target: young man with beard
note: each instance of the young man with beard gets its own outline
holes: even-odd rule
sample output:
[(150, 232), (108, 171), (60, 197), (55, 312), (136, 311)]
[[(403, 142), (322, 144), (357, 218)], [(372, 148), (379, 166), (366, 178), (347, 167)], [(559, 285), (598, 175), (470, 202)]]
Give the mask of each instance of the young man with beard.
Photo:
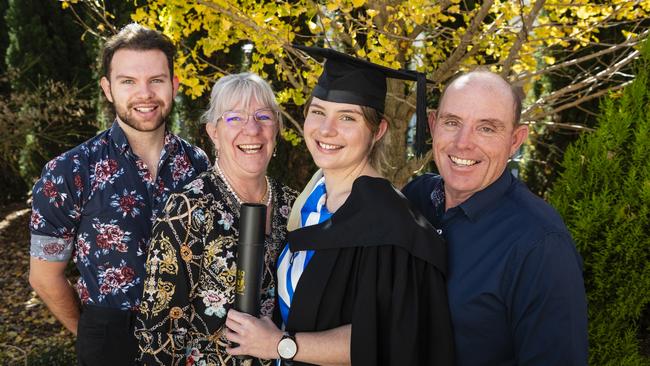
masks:
[(587, 309), (582, 273), (582, 260), (562, 219), (553, 208), (532, 193), (506, 169), (508, 160), (519, 148), (527, 136), (528, 128), (520, 123), (521, 101), (518, 93), (499, 75), (486, 71), (474, 71), (454, 79), (443, 92), (438, 110), (428, 117), (433, 143), (433, 156), (440, 175), (427, 174), (417, 178), (404, 188), (404, 193), (442, 234), (448, 245), (448, 295), (456, 348), (457, 365), (587, 365)]
[[(153, 221), (172, 191), (179, 189), (210, 166), (205, 152), (168, 132), (166, 124), (179, 83), (173, 72), (174, 44), (162, 33), (131, 23), (106, 42), (103, 50), (101, 87), (106, 97), (114, 106), (117, 116), (111, 128), (54, 159), (45, 166), (40, 179), (33, 188), (33, 204), (31, 221), (30, 284), (64, 326), (77, 336), (77, 356), (80, 365), (133, 365), (137, 346), (132, 326), (143, 291), (146, 251)], [(66, 279), (64, 270), (71, 257), (82, 275), (74, 288)]]

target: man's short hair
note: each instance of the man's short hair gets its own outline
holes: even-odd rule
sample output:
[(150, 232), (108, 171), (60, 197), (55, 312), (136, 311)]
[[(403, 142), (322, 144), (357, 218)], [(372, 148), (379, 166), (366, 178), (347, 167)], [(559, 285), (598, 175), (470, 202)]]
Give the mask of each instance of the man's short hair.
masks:
[(103, 48), (102, 53), (102, 75), (110, 79), (110, 68), (113, 57), (116, 51), (123, 49), (142, 51), (155, 50), (159, 50), (163, 52), (167, 58), (170, 77), (173, 77), (173, 64), (176, 48), (171, 39), (160, 32), (156, 30), (150, 29), (135, 23), (131, 23), (122, 28), (117, 34), (108, 39)]
[(447, 82), (441, 94), (438, 105), (440, 106), (448, 88), (450, 86), (459, 78), (470, 74), (481, 73), (485, 73), (490, 74), (501, 79), (504, 83), (508, 85), (514, 104), (513, 108), (514, 124), (516, 126), (521, 124), (522, 103), (524, 96), (523, 88), (512, 84), (505, 78), (499, 74), (493, 72), (484, 66), (479, 66), (467, 72), (458, 72)]

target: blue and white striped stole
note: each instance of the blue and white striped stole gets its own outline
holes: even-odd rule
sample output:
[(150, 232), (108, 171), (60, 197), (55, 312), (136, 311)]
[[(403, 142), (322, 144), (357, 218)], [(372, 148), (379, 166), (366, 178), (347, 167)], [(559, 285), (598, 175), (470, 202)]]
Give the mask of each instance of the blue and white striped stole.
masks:
[[(289, 249), (288, 243), (284, 248), (279, 257), (277, 265), (279, 306), (283, 322), (283, 328), (286, 326), (295, 289), (304, 270), (310, 261), (314, 253), (313, 250), (298, 251), (293, 254)], [(300, 211), (301, 217), (301, 227), (318, 224), (329, 219), (332, 214), (328, 211), (325, 205), (326, 197), (325, 178), (323, 177), (317, 183), (307, 199)]]

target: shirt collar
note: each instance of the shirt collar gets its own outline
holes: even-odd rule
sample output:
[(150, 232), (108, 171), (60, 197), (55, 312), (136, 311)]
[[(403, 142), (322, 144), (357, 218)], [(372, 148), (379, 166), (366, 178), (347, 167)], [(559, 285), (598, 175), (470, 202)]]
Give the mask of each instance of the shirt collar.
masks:
[[(127, 138), (123, 130), (116, 119), (113, 123), (110, 129), (110, 135), (113, 142), (118, 150), (123, 154), (130, 150), (130, 146)], [(161, 152), (161, 157), (167, 154), (172, 154), (176, 152), (180, 143), (177, 136), (173, 135), (166, 127), (165, 132), (163, 152)]]
[(174, 154), (177, 150), (180, 145), (180, 138), (177, 136), (173, 134), (166, 128), (165, 130), (164, 145), (164, 151), (169, 154)]
[(430, 195), (430, 199), (433, 205), (434, 210), (434, 214), (437, 219), (441, 219), (444, 214), (445, 210), (445, 201), (444, 186), (444, 182), (442, 181), (442, 177), (438, 176), (439, 178), (434, 181), (434, 185)]
[(513, 176), (507, 168), (498, 179), (483, 190), (475, 193), (468, 199), (459, 205), (471, 221), (475, 221), (483, 211), (501, 199), (505, 195), (513, 180)]
[(117, 149), (122, 153), (124, 153), (129, 150), (130, 145), (129, 144), (125, 134), (116, 119), (114, 121), (110, 129), (110, 136)]
[[(475, 221), (483, 211), (501, 199), (505, 194), (509, 188), (514, 178), (507, 168), (497, 180), (482, 190), (473, 194), (469, 199), (457, 206), (470, 220)], [(440, 179), (433, 189), (431, 195), (431, 200), (435, 209), (436, 213), (440, 215), (444, 214), (445, 201), (444, 188), (444, 181)]]

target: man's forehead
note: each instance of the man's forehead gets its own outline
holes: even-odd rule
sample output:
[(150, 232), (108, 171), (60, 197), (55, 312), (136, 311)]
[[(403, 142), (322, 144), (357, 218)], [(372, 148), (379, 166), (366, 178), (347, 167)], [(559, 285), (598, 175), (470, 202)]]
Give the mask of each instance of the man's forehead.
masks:
[[(512, 90), (509, 84), (497, 75), (486, 72), (475, 72), (458, 77), (448, 86), (439, 105), (439, 115), (440, 117), (448, 113), (456, 115), (463, 115), (470, 113), (479, 119), (493, 119), (498, 116), (504, 118), (496, 118), (511, 120), (515, 102)], [(508, 116), (502, 116), (502, 114), (507, 111)]]
[(147, 50), (125, 49), (119, 49), (113, 56), (110, 63), (111, 71), (113, 72), (119, 69), (145, 72), (147, 73), (154, 74), (163, 73), (169, 76), (169, 71), (167, 58), (163, 52), (159, 50)]
[(498, 75), (487, 72), (473, 72), (461, 76), (452, 82), (448, 89), (453, 90), (482, 89), (488, 90), (497, 94), (500, 96), (506, 97), (512, 99), (512, 90), (510, 85)]

